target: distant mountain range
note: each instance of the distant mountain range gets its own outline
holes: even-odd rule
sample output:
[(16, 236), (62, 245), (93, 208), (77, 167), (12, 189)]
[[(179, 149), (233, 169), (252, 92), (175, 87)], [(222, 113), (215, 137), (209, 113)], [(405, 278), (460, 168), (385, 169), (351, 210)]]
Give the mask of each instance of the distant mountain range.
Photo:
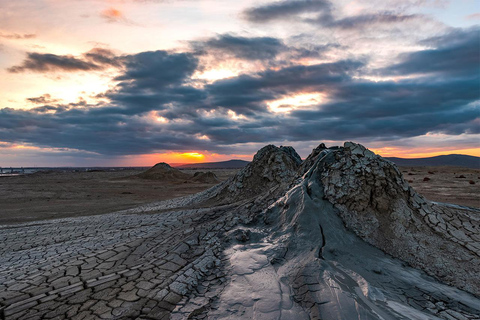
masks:
[(480, 169), (480, 157), (471, 156), (467, 155), (455, 154), (423, 158), (414, 158), (410, 159), (391, 157), (387, 157), (385, 158), (393, 162), (398, 166), (456, 166), (472, 168), (476, 169)]
[(181, 169), (237, 169), (245, 167), (249, 162), (250, 161), (238, 160), (227, 160), (229, 161), (216, 162), (202, 163), (188, 164), (176, 165), (172, 165), (176, 168)]
[[(425, 158), (410, 158), (384, 157), (399, 166), (456, 166), (480, 169), (480, 157), (456, 154), (451, 154)], [(172, 167), (180, 169), (239, 169), (244, 167), (250, 162), (243, 160), (230, 160), (228, 161), (203, 163), (187, 164), (172, 164)]]

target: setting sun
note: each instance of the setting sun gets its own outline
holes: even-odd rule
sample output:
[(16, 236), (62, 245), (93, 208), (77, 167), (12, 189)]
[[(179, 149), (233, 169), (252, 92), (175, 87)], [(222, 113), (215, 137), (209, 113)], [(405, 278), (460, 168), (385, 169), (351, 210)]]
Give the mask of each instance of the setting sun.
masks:
[(194, 152), (190, 152), (192, 153), (186, 153), (180, 154), (180, 157), (182, 157), (186, 159), (187, 160), (196, 161), (200, 162), (204, 160), (205, 156), (203, 154)]

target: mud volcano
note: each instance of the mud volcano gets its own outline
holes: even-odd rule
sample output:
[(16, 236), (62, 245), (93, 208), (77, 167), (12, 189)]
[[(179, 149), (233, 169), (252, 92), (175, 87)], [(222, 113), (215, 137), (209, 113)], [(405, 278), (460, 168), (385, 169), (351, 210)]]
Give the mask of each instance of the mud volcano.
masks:
[(219, 183), (220, 181), (217, 176), (213, 172), (209, 171), (207, 172), (196, 172), (191, 180), (192, 181), (202, 183), (206, 183), (210, 184)]
[(321, 143), (303, 163), (292, 147), (265, 146), (255, 156), (253, 161), (232, 178), (202, 193), (107, 215), (2, 227), (0, 237), (5, 246), (0, 249), (0, 302), (6, 319), (212, 319), (480, 319), (480, 209), (430, 202), (414, 191), (403, 178), (396, 166), (355, 143), (346, 143), (343, 147), (327, 148)]
[(187, 174), (182, 172), (179, 170), (172, 167), (166, 163), (159, 163), (154, 166), (146, 171), (142, 173), (137, 175), (139, 177), (143, 179), (160, 180), (167, 182), (182, 182), (191, 178), (191, 176)]

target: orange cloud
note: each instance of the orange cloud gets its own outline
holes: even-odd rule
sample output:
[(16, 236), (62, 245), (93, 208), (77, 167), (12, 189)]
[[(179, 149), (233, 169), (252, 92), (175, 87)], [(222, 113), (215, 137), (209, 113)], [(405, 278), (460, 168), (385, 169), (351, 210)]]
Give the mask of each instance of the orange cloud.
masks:
[(112, 7), (102, 11), (100, 15), (109, 22), (117, 22), (121, 20), (124, 20), (125, 18), (122, 12), (119, 10)]

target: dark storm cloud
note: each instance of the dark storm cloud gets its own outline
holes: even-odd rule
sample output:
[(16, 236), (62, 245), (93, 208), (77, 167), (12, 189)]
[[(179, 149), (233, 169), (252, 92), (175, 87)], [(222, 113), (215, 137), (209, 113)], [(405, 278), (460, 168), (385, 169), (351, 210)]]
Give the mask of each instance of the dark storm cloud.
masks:
[[(203, 91), (186, 85), (198, 65), (198, 60), (193, 54), (187, 53), (170, 53), (166, 51), (151, 51), (123, 57), (125, 71), (119, 76), (114, 79), (120, 81), (114, 90), (107, 92), (104, 96), (111, 100), (112, 104), (117, 106), (116, 111), (125, 114), (136, 114), (156, 109), (161, 110), (165, 109), (167, 104), (174, 103), (188, 106), (197, 101), (201, 101), (205, 96)], [(97, 112), (103, 112), (101, 109)]]
[(274, 20), (279, 20), (289, 18), (296, 15), (308, 12), (330, 11), (331, 7), (331, 2), (324, 0), (310, 0), (292, 1), (286, 0), (288, 1), (281, 1), (248, 9), (243, 12), (245, 18), (251, 22), (262, 23), (268, 22)]
[[(478, 76), (471, 79), (461, 80), (450, 79), (443, 81), (437, 81), (431, 78), (426, 80), (370, 83), (372, 82), (354, 82), (338, 90), (335, 96), (335, 100), (348, 99), (349, 103), (340, 103), (324, 106), (325, 113), (335, 114), (339, 112), (344, 112), (349, 111), (349, 116), (357, 118), (400, 116), (404, 114), (413, 114), (442, 112), (447, 110), (460, 108), (475, 100), (479, 99), (478, 82)], [(355, 104), (357, 108), (352, 108)]]
[[(200, 91), (185, 84), (196, 69), (197, 61), (193, 55), (185, 53), (170, 53), (163, 51), (147, 52), (115, 58), (115, 56), (99, 50), (88, 52), (90, 60), (102, 60), (103, 64), (113, 64), (120, 60), (125, 71), (114, 80), (120, 81), (114, 89), (101, 96), (110, 99), (109, 105), (88, 105), (84, 100), (78, 103), (65, 105), (46, 105), (27, 110), (17, 110), (5, 108), (0, 110), (0, 141), (14, 141), (24, 143), (33, 143), (39, 146), (60, 148), (64, 147), (114, 155), (146, 153), (156, 150), (188, 150), (192, 148), (191, 137), (181, 132), (169, 131), (156, 125), (156, 120), (147, 116), (146, 111), (166, 109), (164, 105), (173, 103), (187, 105), (189, 101), (202, 100), (198, 95)], [(48, 95), (36, 98), (31, 98), (31, 102), (47, 101)], [(197, 145), (202, 147), (203, 141), (199, 140)]]
[(270, 70), (252, 75), (243, 75), (235, 78), (218, 81), (206, 87), (206, 90), (209, 94), (209, 99), (211, 107), (221, 107), (228, 108), (240, 114), (251, 115), (255, 112), (267, 112), (267, 107), (265, 101), (277, 99), (286, 94), (292, 94), (298, 91), (311, 91), (315, 90), (322, 91), (332, 88), (335, 85), (350, 79), (349, 73), (353, 72), (363, 66), (363, 62), (347, 60), (333, 63), (329, 63), (309, 66), (297, 66), (287, 67), (277, 71)]
[(322, 26), (327, 27), (343, 29), (353, 29), (371, 26), (377, 24), (390, 24), (403, 22), (419, 18), (423, 16), (413, 14), (407, 15), (391, 13), (386, 12), (386, 13), (365, 14), (353, 16), (341, 19), (335, 19), (332, 15), (328, 14), (324, 14), (315, 19), (307, 19), (304, 21), (308, 22), (318, 24)]
[(71, 55), (60, 55), (44, 53), (35, 53), (33, 52), (27, 53), (27, 57), (21, 65), (8, 68), (7, 70), (12, 73), (16, 73), (28, 71), (37, 72), (43, 72), (64, 71), (68, 72), (85, 71), (92, 71), (101, 70), (113, 66), (119, 66), (120, 62), (116, 59), (111, 51), (104, 49), (95, 48), (79, 57), (75, 57)]
[(465, 30), (455, 30), (445, 35), (432, 38), (423, 41), (424, 44), (437, 47), (431, 49), (414, 52), (401, 55), (401, 62), (382, 70), (383, 73), (390, 73), (399, 75), (414, 74), (426, 74), (433, 73), (442, 74), (445, 76), (474, 76), (480, 74), (480, 26)]
[[(244, 17), (249, 21), (257, 23), (265, 23), (276, 20), (284, 20), (297, 18), (297, 20), (330, 28), (347, 29), (352, 29), (368, 27), (378, 24), (391, 24), (403, 22), (414, 19), (423, 18), (422, 15), (411, 14), (405, 15), (392, 12), (381, 12), (365, 14), (361, 14), (344, 18), (339, 18), (335, 17), (333, 9), (333, 3), (327, 0), (297, 0), (293, 1), (282, 1), (248, 9), (243, 12)], [(298, 19), (298, 15), (306, 13), (317, 14), (315, 18)]]
[(18, 66), (14, 66), (8, 69), (9, 72), (15, 73), (22, 72), (27, 70), (37, 72), (45, 72), (58, 70), (67, 71), (80, 71), (97, 70), (101, 68), (96, 64), (78, 59), (72, 56), (64, 56), (52, 54), (28, 53), (27, 55), (27, 59), (23, 61), (22, 65)]
[[(140, 118), (114, 114), (94, 114), (91, 109), (81, 110), (67, 108), (58, 113), (46, 114), (42, 108), (31, 110), (22, 111), (5, 108), (0, 110), (0, 136), (3, 141), (14, 141), (18, 143), (33, 143), (38, 146), (46, 147), (79, 149), (104, 154), (117, 155), (147, 153), (156, 150), (191, 150), (193, 141), (192, 137), (180, 132), (169, 131), (157, 126), (153, 123)], [(194, 142), (199, 147), (204, 146), (201, 140)]]
[(179, 85), (189, 76), (195, 71), (198, 63), (197, 58), (191, 54), (187, 53), (170, 53), (166, 51), (150, 51), (124, 57), (125, 63), (126, 71), (115, 79), (123, 81), (120, 85), (124, 88), (147, 89), (159, 89), (166, 86)]
[(321, 45), (312, 44), (297, 46), (289, 46), (279, 39), (271, 37), (246, 37), (228, 34), (221, 34), (216, 37), (200, 41), (195, 41), (190, 43), (196, 55), (201, 56), (209, 56), (215, 61), (222, 59), (229, 59), (233, 58), (250, 61), (260, 61), (268, 66), (283, 66), (291, 64), (292, 60), (297, 60), (303, 58), (316, 58), (323, 57), (325, 53), (334, 48), (340, 47), (335, 43), (328, 43)]
[[(431, 132), (451, 134), (478, 133), (480, 99), (478, 70), (467, 57), (472, 57), (473, 30), (458, 30), (445, 36), (430, 39), (425, 43), (433, 48), (404, 55), (401, 63), (379, 71), (384, 77), (397, 73), (414, 75), (421, 66), (420, 62), (432, 61), (425, 76), (406, 80), (373, 82), (361, 78), (363, 73), (368, 73), (366, 61), (347, 60), (313, 65), (291, 65), (214, 82), (201, 87), (194, 87), (190, 76), (199, 68), (196, 53), (175, 53), (163, 51), (145, 52), (133, 55), (118, 57), (101, 53), (100, 57), (121, 63), (123, 72), (116, 78), (117, 86), (101, 96), (110, 102), (91, 106), (84, 101), (74, 104), (62, 105), (48, 102), (45, 95), (45, 104), (29, 110), (0, 109), (0, 142), (27, 143), (43, 147), (70, 148), (110, 155), (141, 154), (169, 150), (209, 150), (213, 152), (235, 152), (235, 143), (269, 143), (273, 141), (350, 140), (394, 140), (419, 136)], [(294, 110), (289, 113), (272, 113), (268, 107), (268, 102), (297, 94), (310, 92), (324, 92), (328, 99), (318, 106), (311, 106), (306, 110)], [(464, 62), (440, 61), (449, 57), (451, 51)], [(231, 111), (248, 118), (233, 118)], [(157, 121), (156, 116), (169, 120), (165, 122)], [(31, 100), (42, 102), (42, 96)], [(92, 56), (89, 61), (100, 59)], [(199, 139), (205, 135), (210, 139)]]
[(195, 42), (191, 44), (198, 50), (213, 50), (223, 52), (240, 59), (253, 60), (262, 60), (275, 58), (278, 54), (287, 50), (288, 48), (283, 42), (275, 38), (269, 37), (255, 37), (251, 38), (231, 35), (227, 34), (223, 34), (203, 42)]

